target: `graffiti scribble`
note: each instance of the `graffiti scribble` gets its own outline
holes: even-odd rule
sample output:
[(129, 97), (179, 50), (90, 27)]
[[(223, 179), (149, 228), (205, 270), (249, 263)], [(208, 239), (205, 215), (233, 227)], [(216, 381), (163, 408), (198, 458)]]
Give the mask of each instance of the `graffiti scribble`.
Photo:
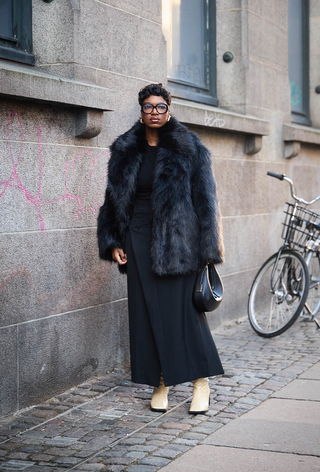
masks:
[(295, 81), (291, 81), (291, 105), (294, 106), (299, 105), (301, 102), (302, 104), (302, 92), (298, 85), (297, 85)]
[(221, 128), (225, 126), (225, 121), (221, 116), (221, 114), (214, 113), (210, 113), (210, 115), (206, 109), (205, 112), (205, 126), (213, 127), (217, 127)]
[[(93, 203), (87, 203), (88, 195), (92, 182), (93, 171), (98, 161), (104, 155), (109, 157), (109, 152), (102, 152), (95, 158), (92, 152), (88, 150), (83, 150), (75, 155), (71, 167), (66, 160), (65, 165), (64, 194), (52, 200), (45, 201), (41, 199), (43, 168), (43, 154), (41, 132), (40, 126), (38, 126), (38, 182), (36, 194), (32, 194), (23, 184), (19, 172), (19, 164), (22, 155), (24, 138), (22, 124), (17, 111), (10, 111), (8, 117), (7, 124), (8, 142), (12, 166), (12, 170), (8, 179), (0, 181), (0, 200), (9, 188), (15, 189), (23, 194), (27, 203), (33, 206), (38, 216), (41, 231), (45, 231), (45, 224), (42, 214), (42, 207), (45, 205), (51, 205), (71, 199), (77, 203), (77, 209), (74, 214), (75, 220), (84, 212), (92, 212), (96, 217), (100, 204), (97, 200), (101, 194), (101, 190), (106, 180), (107, 172), (104, 173), (97, 187)], [(68, 180), (74, 170), (79, 157), (85, 153), (91, 158), (88, 165), (90, 169), (85, 188), (81, 196), (68, 192)], [(20, 132), (20, 148), (17, 156), (15, 158), (11, 140), (10, 127), (13, 117), (18, 121)]]

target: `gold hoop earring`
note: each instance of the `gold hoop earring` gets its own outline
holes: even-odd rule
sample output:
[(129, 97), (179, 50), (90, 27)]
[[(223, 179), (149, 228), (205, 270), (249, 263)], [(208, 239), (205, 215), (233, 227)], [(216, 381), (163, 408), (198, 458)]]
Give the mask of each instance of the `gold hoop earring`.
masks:
[(141, 124), (144, 124), (144, 122), (142, 118), (142, 116), (139, 121), (140, 121)]
[(168, 123), (170, 121), (171, 117), (170, 113), (167, 120)]

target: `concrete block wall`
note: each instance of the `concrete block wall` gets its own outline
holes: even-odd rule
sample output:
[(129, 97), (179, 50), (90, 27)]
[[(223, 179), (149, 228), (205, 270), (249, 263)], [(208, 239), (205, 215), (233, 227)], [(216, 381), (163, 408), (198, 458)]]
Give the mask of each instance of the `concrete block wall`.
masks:
[[(105, 112), (102, 132), (93, 139), (75, 138), (75, 120), (77, 109), (0, 97), (0, 233), (1, 255), (0, 284), (0, 345), (2, 356), (0, 364), (0, 416), (6, 415), (56, 394), (93, 376), (114, 369), (129, 369), (126, 277), (119, 274), (116, 266), (99, 260), (96, 239), (96, 216), (104, 194), (109, 146), (117, 136), (128, 129), (139, 116), (137, 94), (140, 88), (151, 82), (166, 82), (166, 46), (161, 27), (161, 0), (55, 0), (50, 3), (33, 0), (33, 27), (36, 68), (49, 73), (112, 90), (109, 112)], [(308, 199), (320, 193), (318, 146), (303, 144), (299, 156), (289, 161), (284, 159), (282, 124), (290, 121), (290, 88), (287, 73), (286, 0), (217, 0), (217, 74), (219, 106), (233, 112), (256, 116), (270, 122), (270, 135), (264, 137), (261, 152), (250, 156), (245, 153), (245, 134), (189, 124), (211, 151), (221, 204), (227, 262), (220, 268), (226, 290), (225, 300), (217, 312), (208, 316), (211, 327), (245, 315), (248, 290), (258, 266), (279, 246), (283, 206), (289, 195), (285, 184), (267, 177), (266, 171), (284, 172), (296, 181), (298, 192)], [(236, 55), (232, 63), (224, 64), (221, 55), (229, 49)], [(314, 116), (319, 116), (319, 107), (314, 107)], [(318, 10), (313, 8), (315, 19)]]

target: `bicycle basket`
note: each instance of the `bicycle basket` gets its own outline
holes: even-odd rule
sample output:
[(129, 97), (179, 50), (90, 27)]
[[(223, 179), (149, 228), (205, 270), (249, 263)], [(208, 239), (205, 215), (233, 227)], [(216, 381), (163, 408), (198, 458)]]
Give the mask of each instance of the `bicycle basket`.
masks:
[[(287, 236), (291, 247), (299, 250), (299, 248), (305, 249), (308, 241), (312, 240), (314, 241), (320, 238), (320, 214), (300, 206), (295, 207), (295, 205), (287, 202), (287, 209), (284, 213), (286, 214), (281, 237), (286, 240)], [(293, 217), (293, 214), (296, 207), (296, 212)]]

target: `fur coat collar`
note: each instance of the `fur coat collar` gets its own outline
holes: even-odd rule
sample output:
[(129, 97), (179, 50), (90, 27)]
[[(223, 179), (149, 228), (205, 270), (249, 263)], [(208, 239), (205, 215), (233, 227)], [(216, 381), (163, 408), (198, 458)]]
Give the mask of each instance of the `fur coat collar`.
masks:
[[(153, 211), (151, 249), (152, 269), (157, 275), (184, 274), (198, 270), (208, 259), (218, 263), (223, 261), (223, 249), (220, 214), (209, 151), (203, 146), (198, 137), (172, 117), (159, 131), (159, 138), (152, 194), (152, 207)], [(100, 257), (112, 261), (111, 252), (113, 247), (124, 247), (125, 234), (133, 214), (138, 173), (146, 150), (145, 126), (138, 121), (131, 129), (119, 137), (111, 146), (111, 155), (108, 167), (108, 182), (104, 204), (100, 210), (98, 220), (98, 238)], [(126, 266), (119, 266), (120, 272), (126, 272)]]

